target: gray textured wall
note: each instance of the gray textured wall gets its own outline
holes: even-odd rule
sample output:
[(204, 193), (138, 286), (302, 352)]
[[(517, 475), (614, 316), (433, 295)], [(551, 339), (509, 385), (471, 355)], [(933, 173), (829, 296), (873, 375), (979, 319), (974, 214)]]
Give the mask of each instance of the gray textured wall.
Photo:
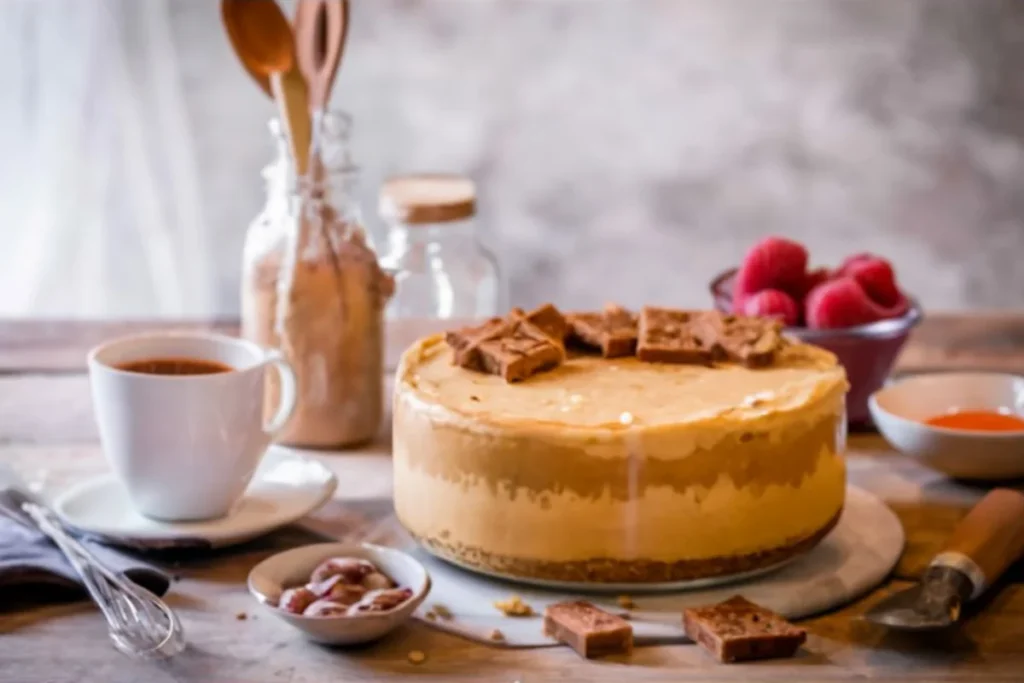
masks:
[[(1016, 307), (1024, 290), (1024, 180), (1024, 2), (1002, 0), (354, 0), (354, 21), (334, 103), (354, 114), (368, 209), (380, 177), (406, 170), (454, 170), (472, 174), (482, 190), (482, 225), (506, 262), (513, 302), (526, 305), (549, 299), (573, 307), (614, 299), (624, 302), (706, 303), (704, 284), (759, 236), (779, 232), (807, 242), (817, 262), (835, 262), (853, 250), (872, 249), (892, 257), (907, 287), (931, 308)], [(258, 170), (269, 155), (264, 123), (273, 108), (247, 79), (228, 48), (213, 0), (174, 0), (167, 5), (212, 252), (217, 264), (216, 308), (235, 311), (240, 245), (245, 226), (262, 201)]]

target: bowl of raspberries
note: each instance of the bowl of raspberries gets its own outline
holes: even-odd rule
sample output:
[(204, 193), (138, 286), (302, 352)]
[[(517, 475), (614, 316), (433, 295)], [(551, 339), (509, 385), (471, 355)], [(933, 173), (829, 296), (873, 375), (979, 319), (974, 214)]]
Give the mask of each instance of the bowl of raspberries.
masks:
[(869, 422), (868, 399), (886, 380), (911, 330), (923, 317), (918, 303), (900, 289), (892, 266), (885, 258), (869, 253), (858, 253), (846, 259), (836, 268), (809, 268), (808, 249), (795, 241), (773, 236), (761, 240), (748, 251), (739, 267), (724, 272), (710, 284), (716, 310), (743, 315), (779, 318), (785, 325), (787, 334), (804, 342), (819, 346), (833, 352), (845, 368), (850, 385), (847, 401), (848, 422), (855, 425)]

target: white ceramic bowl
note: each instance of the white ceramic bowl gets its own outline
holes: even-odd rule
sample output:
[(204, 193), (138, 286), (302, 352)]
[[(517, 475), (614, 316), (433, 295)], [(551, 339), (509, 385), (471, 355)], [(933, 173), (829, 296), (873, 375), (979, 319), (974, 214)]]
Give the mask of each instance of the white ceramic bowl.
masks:
[(924, 420), (958, 410), (1009, 411), (1024, 417), (1024, 377), (1009, 374), (970, 372), (952, 372), (917, 375), (896, 381), (874, 393), (869, 401), (870, 412), (877, 428), (893, 447), (905, 454), (920, 459), (924, 464), (956, 478), (990, 480), (1024, 477), (1024, 431), (990, 432), (943, 428), (924, 424)]
[[(323, 543), (296, 548), (273, 555), (255, 566), (249, 574), (248, 585), (250, 591), (272, 614), (301, 631), (308, 637), (317, 642), (336, 645), (353, 645), (378, 639), (408, 620), (430, 591), (431, 583), (429, 575), (423, 565), (406, 553), (390, 548), (369, 544)], [(361, 614), (352, 616), (310, 617), (295, 614), (276, 608), (277, 601), (285, 589), (308, 582), (311, 573), (322, 561), (333, 557), (352, 557), (365, 559), (373, 563), (400, 586), (412, 588), (413, 594), (411, 598), (396, 608), (387, 612)]]

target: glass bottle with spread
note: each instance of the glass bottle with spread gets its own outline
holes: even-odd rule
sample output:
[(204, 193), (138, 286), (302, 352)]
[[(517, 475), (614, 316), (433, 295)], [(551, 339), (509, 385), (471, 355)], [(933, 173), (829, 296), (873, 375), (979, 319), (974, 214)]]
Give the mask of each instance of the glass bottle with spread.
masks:
[[(318, 135), (323, 173), (297, 178), (277, 121), (270, 125), (278, 147), (277, 160), (265, 169), (268, 203), (247, 231), (242, 278), (242, 335), (249, 340), (280, 349), (296, 369), (300, 397), (291, 421), (276, 440), (287, 445), (316, 448), (337, 448), (369, 441), (378, 433), (383, 413), (383, 354), (384, 334), (383, 311), (393, 291), (393, 280), (380, 269), (374, 252), (368, 244), (359, 207), (353, 195), (357, 172), (348, 155), (349, 118), (334, 113), (326, 115)], [(267, 405), (276, 405), (277, 383), (268, 379)]]
[(386, 312), (389, 324), (387, 364), (393, 366), (404, 349), (419, 337), (503, 314), (505, 307), (505, 288), (498, 260), (480, 241), (475, 224), (476, 195), (473, 181), (462, 176), (441, 174), (396, 176), (384, 182), (379, 191), (379, 214), (388, 226), (386, 247), (382, 251), (381, 266), (395, 277), (397, 291)]

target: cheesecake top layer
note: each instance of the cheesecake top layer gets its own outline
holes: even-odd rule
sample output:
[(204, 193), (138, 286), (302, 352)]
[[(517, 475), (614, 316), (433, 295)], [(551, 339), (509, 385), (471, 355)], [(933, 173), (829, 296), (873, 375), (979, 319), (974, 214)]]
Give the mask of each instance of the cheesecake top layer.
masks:
[(634, 357), (608, 359), (590, 355), (572, 356), (561, 367), (511, 385), (500, 377), (470, 371), (452, 364), (452, 352), (440, 336), (423, 338), (405, 352), (399, 372), (400, 385), (428, 404), (438, 405), (469, 418), (492, 423), (522, 423), (569, 428), (620, 428), (685, 424), (738, 423), (776, 413), (794, 411), (827, 396), (834, 396), (846, 390), (846, 375), (833, 354), (818, 347), (795, 343), (784, 348), (770, 367), (753, 369), (729, 363), (706, 366), (642, 362)]

